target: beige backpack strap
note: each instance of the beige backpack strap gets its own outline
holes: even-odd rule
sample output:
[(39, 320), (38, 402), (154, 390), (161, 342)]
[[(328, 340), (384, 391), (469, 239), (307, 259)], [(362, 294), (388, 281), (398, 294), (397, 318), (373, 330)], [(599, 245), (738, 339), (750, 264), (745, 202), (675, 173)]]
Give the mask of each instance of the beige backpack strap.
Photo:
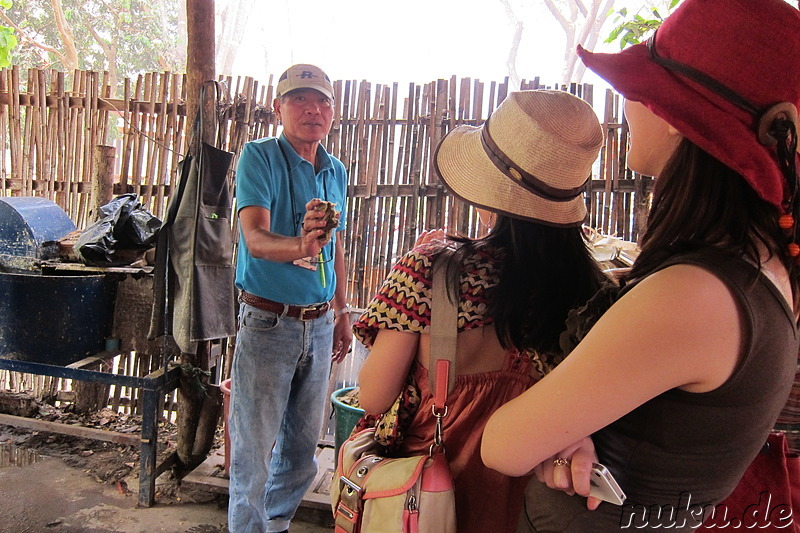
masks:
[(434, 398), (434, 409), (440, 413), (444, 413), (447, 395), (451, 392), (455, 384), (456, 376), (456, 360), (458, 305), (458, 301), (452, 301), (448, 295), (446, 271), (447, 258), (452, 254), (453, 250), (446, 247), (438, 256), (433, 266), (431, 309), (429, 377), (431, 391)]

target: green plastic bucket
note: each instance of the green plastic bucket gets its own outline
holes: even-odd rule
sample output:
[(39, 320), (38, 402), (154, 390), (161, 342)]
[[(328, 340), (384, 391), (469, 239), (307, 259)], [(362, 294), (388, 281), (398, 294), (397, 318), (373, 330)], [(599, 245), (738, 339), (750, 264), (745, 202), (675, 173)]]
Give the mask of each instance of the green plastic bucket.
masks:
[(335, 454), (334, 464), (338, 463), (338, 453), (341, 446), (350, 435), (353, 429), (365, 412), (364, 410), (344, 403), (339, 400), (339, 397), (343, 396), (356, 387), (349, 387), (335, 390), (331, 396), (331, 401), (334, 413), (335, 428), (334, 432)]

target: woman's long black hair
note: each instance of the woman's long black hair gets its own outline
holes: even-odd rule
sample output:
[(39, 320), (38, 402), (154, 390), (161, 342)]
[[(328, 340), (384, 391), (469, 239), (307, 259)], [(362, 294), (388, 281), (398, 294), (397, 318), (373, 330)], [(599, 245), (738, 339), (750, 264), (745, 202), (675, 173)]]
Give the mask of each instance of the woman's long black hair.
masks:
[(481, 239), (454, 238), (463, 244), (448, 258), (447, 271), (450, 287), (457, 286), (464, 259), (482, 247), (491, 246), (504, 250), (506, 255), (499, 273), (499, 282), (488, 295), (488, 315), (493, 318), (498, 339), (503, 347), (542, 353), (560, 354), (559, 337), (565, 328), (565, 320), (569, 311), (582, 305), (595, 293), (607, 278), (591, 255), (581, 227), (559, 228), (499, 215), (491, 233)]
[(761, 199), (740, 174), (725, 165), (684, 137), (656, 181), (646, 230), (640, 242), (641, 251), (627, 279), (641, 278), (653, 272), (670, 256), (708, 246), (720, 248), (747, 258), (757, 265), (761, 264), (760, 244), (770, 256), (779, 257), (790, 273), (796, 309), (800, 292), (800, 281), (794, 261), (787, 253), (787, 237), (778, 224), (780, 214), (775, 206)]

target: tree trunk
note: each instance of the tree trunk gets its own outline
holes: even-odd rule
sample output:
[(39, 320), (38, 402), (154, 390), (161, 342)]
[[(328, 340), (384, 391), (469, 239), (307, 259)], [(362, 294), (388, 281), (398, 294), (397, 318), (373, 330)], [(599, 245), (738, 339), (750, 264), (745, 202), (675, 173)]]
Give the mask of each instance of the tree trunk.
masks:
[[(209, 80), (215, 80), (215, 45), (214, 40), (208, 37), (215, 35), (215, 19), (214, 0), (187, 0), (187, 100), (186, 115), (187, 139), (191, 137), (191, 130), (200, 101), (200, 90), (203, 83)], [(213, 145), (214, 139), (215, 121), (208, 120), (204, 122), (204, 128), (200, 139), (192, 139), (190, 149), (191, 153), (198, 154), (197, 148), (201, 140)], [(207, 98), (204, 103), (204, 116), (215, 117), (214, 98)]]
[[(205, 120), (200, 138), (191, 138), (191, 132), (199, 105), (204, 105), (204, 116), (215, 117), (214, 92), (208, 93), (204, 102), (200, 102), (200, 89), (204, 82), (215, 79), (214, 40), (207, 37), (215, 35), (214, 26), (214, 0), (186, 0), (187, 12), (187, 108), (186, 135), (190, 142), (189, 151), (196, 157), (199, 153), (200, 140), (214, 145), (215, 120)], [(208, 450), (196, 455), (194, 451), (203, 452), (206, 442), (213, 439), (216, 423), (212, 427), (200, 421), (207, 419), (211, 414), (202, 412), (206, 403), (219, 419), (219, 410), (213, 408), (213, 402), (206, 402), (206, 394), (213, 394), (208, 386), (208, 378), (200, 372), (208, 370), (210, 342), (199, 342), (196, 354), (182, 353), (180, 362), (190, 372), (181, 379), (177, 420), (178, 432), (177, 454), (179, 460), (178, 475), (190, 471), (204, 460)], [(204, 394), (195, 380), (199, 381), (210, 391)]]
[(519, 47), (524, 29), (524, 25), (516, 15), (512, 6), (510, 5), (509, 0), (501, 0), (510, 23), (514, 26), (514, 30), (508, 56), (506, 61), (509, 77), (514, 87), (519, 87), (521, 81), (516, 68), (516, 63)]
[(51, 5), (53, 9), (55, 21), (64, 46), (64, 64), (65, 70), (70, 71), (79, 68), (78, 52), (75, 43), (74, 35), (68, 22), (62, 7), (60, 0), (51, 0)]
[(206, 459), (213, 445), (217, 427), (219, 423), (222, 407), (222, 393), (218, 386), (209, 385), (207, 389), (207, 394), (203, 401), (196, 431), (192, 453), (193, 457), (200, 462)]
[(236, 2), (228, 2), (220, 17), (220, 30), (218, 39), (219, 47), (217, 51), (217, 63), (219, 73), (223, 75), (231, 75), (234, 62), (244, 36), (248, 18), (252, 16), (252, 12), (255, 0), (241, 0)]
[(583, 44), (587, 49), (592, 50), (597, 41), (598, 32), (608, 17), (610, 11), (614, 4), (615, 0), (591, 0), (589, 9), (583, 1), (572, 0), (568, 1), (568, 14), (560, 10), (561, 5), (554, 0), (544, 0), (545, 5), (565, 32), (566, 38), (566, 44), (564, 54), (564, 68), (562, 74), (562, 83), (581, 82), (585, 68), (582, 64), (578, 66), (576, 48), (578, 44)]

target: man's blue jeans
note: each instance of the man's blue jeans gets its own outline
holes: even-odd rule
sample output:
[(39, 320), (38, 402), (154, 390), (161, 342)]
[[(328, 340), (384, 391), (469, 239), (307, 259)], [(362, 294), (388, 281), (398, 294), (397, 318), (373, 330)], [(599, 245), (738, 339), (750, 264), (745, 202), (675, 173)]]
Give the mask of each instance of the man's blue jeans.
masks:
[(240, 307), (240, 324), (233, 361), (229, 428), (231, 447), (229, 517), (229, 528), (232, 533), (257, 533), (281, 531), (287, 529), (306, 491), (316, 475), (317, 465), (315, 453), (323, 421), (331, 362), (333, 326), (333, 311), (310, 322), (284, 317), (242, 303)]

